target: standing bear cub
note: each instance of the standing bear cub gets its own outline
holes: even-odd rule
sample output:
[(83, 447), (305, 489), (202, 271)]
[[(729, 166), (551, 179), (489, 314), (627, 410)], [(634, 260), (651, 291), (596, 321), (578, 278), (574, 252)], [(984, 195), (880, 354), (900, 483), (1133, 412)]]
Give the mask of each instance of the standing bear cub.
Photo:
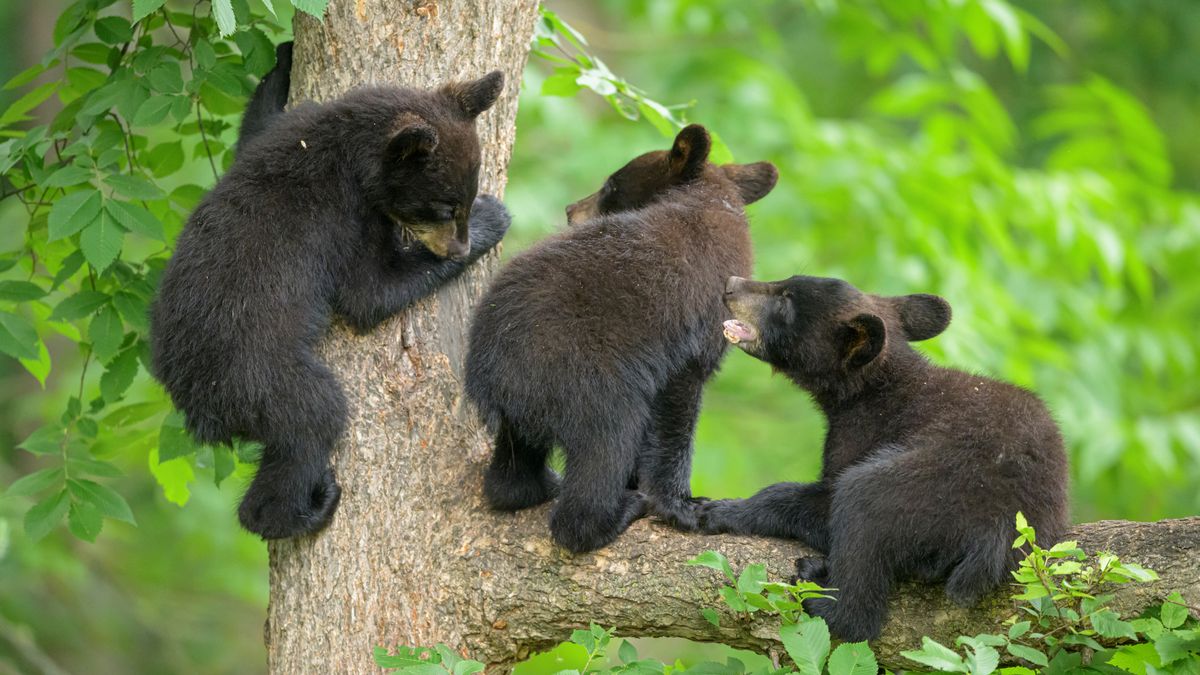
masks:
[(1045, 542), (1055, 543), (1067, 529), (1067, 465), (1060, 432), (1042, 402), (1030, 392), (1002, 382), (931, 364), (908, 344), (943, 333), (951, 318), (950, 306), (940, 297), (920, 294), (897, 297), (867, 295), (841, 280), (801, 277), (763, 284), (735, 277), (728, 281), (725, 299), (735, 318), (724, 323), (727, 339), (788, 377), (811, 394), (829, 421), (820, 482), (810, 484), (784, 483), (771, 486), (748, 499), (711, 501), (700, 507), (703, 531), (797, 538), (828, 557), (797, 560), (797, 575), (835, 589), (836, 599), (812, 599), (805, 603), (810, 614), (825, 617), (833, 633), (850, 642), (877, 638), (885, 621), (888, 590), (896, 579), (944, 580), (948, 597), (968, 606), (1002, 583), (1017, 561), (1013, 548), (1015, 514), (1021, 510)]
[(510, 222), (506, 209), (494, 197), (476, 196), (481, 153), (473, 120), (495, 102), (504, 81), (501, 72), (428, 92), (390, 87), (359, 89), (336, 101), (281, 110), (288, 88), (286, 61), (264, 79), (249, 108), (235, 163), (190, 216), (163, 276), (150, 316), (153, 370), (185, 417), (186, 427), (200, 443), (226, 443), (237, 437), (263, 443), (261, 465), (238, 510), (242, 526), (268, 540), (317, 531), (329, 521), (341, 497), (328, 458), (345, 425), (346, 402), (336, 379), (313, 351), (335, 313), (358, 331), (367, 331), (455, 276), (500, 241)]
[[(554, 540), (575, 553), (606, 546), (646, 511), (682, 527), (696, 527), (695, 504), (689, 488), (692, 437), (704, 382), (717, 367), (727, 345), (712, 317), (727, 315), (720, 301), (727, 276), (750, 271), (751, 248), (744, 206), (765, 196), (776, 184), (777, 170), (769, 163), (715, 166), (707, 161), (712, 141), (704, 128), (693, 124), (680, 131), (670, 151), (651, 152), (638, 157), (609, 177), (599, 192), (567, 208), (571, 229), (544, 241), (514, 259), (500, 274), (480, 303), (471, 329), (465, 388), (496, 435), (494, 455), (483, 484), (487, 500), (494, 509), (512, 511), (543, 503), (560, 494), (549, 522)], [(545, 463), (555, 443), (565, 450), (566, 467), (563, 485)]]

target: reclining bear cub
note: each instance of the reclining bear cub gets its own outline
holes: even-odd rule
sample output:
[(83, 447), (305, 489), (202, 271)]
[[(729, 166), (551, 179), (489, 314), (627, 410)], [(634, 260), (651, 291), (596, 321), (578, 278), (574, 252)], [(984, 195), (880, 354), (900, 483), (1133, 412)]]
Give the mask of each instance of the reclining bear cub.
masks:
[(996, 380), (933, 365), (908, 344), (942, 334), (951, 319), (951, 308), (941, 297), (921, 294), (895, 297), (869, 296), (841, 280), (801, 277), (761, 284), (736, 277), (729, 279), (724, 297), (735, 318), (724, 323), (727, 339), (752, 356), (765, 361), (810, 393), (828, 420), (820, 481), (811, 484), (783, 483), (768, 487), (748, 499), (711, 501), (699, 507), (703, 531), (796, 538), (826, 556), (797, 560), (797, 575), (836, 590), (835, 597), (807, 600), (808, 612), (825, 617), (833, 634), (850, 641), (874, 639), (884, 624), (888, 591), (896, 578), (943, 580), (949, 598), (968, 606), (1002, 583), (1017, 561), (1013, 548), (1015, 514), (1021, 510), (1038, 532), (1040, 542), (1055, 543), (1067, 528), (1067, 465), (1060, 432), (1043, 403), (1031, 392)]

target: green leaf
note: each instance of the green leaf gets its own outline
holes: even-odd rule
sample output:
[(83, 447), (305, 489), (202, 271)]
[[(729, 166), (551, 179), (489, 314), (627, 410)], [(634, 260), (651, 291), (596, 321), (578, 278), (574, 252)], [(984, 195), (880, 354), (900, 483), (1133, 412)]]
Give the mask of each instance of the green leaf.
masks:
[(703, 608), (701, 611), (702, 616), (713, 626), (720, 627), (720, 618), (717, 612), (711, 608)]
[(1183, 625), (1188, 616), (1186, 603), (1181, 594), (1177, 590), (1168, 596), (1161, 607), (1160, 616), (1161, 621), (1164, 627), (1171, 629), (1177, 628)]
[(152, 126), (159, 124), (167, 117), (174, 102), (174, 97), (164, 95), (150, 96), (138, 108), (132, 119), (132, 124), (139, 127)]
[(99, 190), (87, 189), (68, 194), (57, 200), (49, 213), (48, 224), (48, 241), (53, 241), (73, 235), (92, 223), (99, 217), (102, 206), (102, 197)]
[(35, 359), (19, 359), (19, 361), (26, 370), (37, 379), (42, 388), (44, 389), (46, 379), (51, 369), (52, 364), (48, 349), (47, 349), (44, 341), (39, 341), (37, 346), (38, 350), (38, 357)]
[(100, 43), (92, 42), (78, 45), (71, 50), (71, 55), (86, 63), (101, 65), (106, 65), (109, 59), (109, 55), (116, 49)]
[(36, 430), (17, 446), (33, 454), (49, 454), (61, 452), (61, 445), (64, 439), (64, 430), (54, 425), (47, 425)]
[(113, 200), (106, 202), (104, 208), (124, 229), (143, 237), (157, 241), (166, 241), (162, 223), (145, 208), (135, 203)]
[(118, 401), (131, 384), (138, 371), (139, 365), (136, 348), (129, 348), (122, 352), (108, 364), (104, 373), (101, 378), (100, 387), (102, 398), (109, 403)]
[(233, 453), (230, 448), (222, 445), (212, 447), (213, 458), (214, 478), (215, 485), (219, 487), (224, 480), (234, 471), (236, 465)]
[(124, 498), (108, 487), (87, 479), (67, 479), (67, 487), (73, 497), (84, 502), (94, 505), (104, 516), (137, 525), (130, 509)]
[(89, 264), (99, 271), (105, 270), (118, 256), (121, 250), (124, 234), (123, 228), (106, 212), (102, 212), (100, 218), (84, 229), (80, 236), (80, 247)]
[(1042, 667), (1048, 666), (1048, 660), (1044, 653), (1035, 648), (1013, 643), (1011, 643), (1006, 646), (1008, 653), (1015, 657)]
[(74, 474), (82, 474), (108, 478), (113, 478), (122, 476), (123, 472), (114, 465), (108, 462), (93, 459), (85, 457), (70, 457), (67, 461), (67, 467)]
[(234, 38), (242, 54), (245, 68), (249, 73), (260, 77), (266, 74), (275, 64), (275, 47), (267, 36), (260, 30), (256, 28), (249, 29), (235, 34)]
[(102, 362), (106, 362), (116, 354), (124, 337), (123, 325), (120, 317), (116, 309), (108, 304), (92, 318), (89, 328), (88, 337), (92, 345), (93, 352)]
[(164, 420), (160, 429), (159, 438), (159, 461), (164, 462), (196, 453), (200, 447), (185, 430), (182, 415), (178, 412), (171, 412)]
[(84, 260), (82, 252), (76, 249), (64, 260), (59, 268), (56, 272), (51, 285), (51, 290), (55, 290), (74, 274), (82, 267)]
[(747, 566), (738, 577), (737, 586), (738, 591), (744, 594), (757, 594), (761, 592), (764, 584), (767, 582), (767, 575), (764, 564), (756, 563)]
[(163, 61), (150, 70), (147, 79), (151, 87), (157, 91), (167, 94), (179, 94), (183, 89), (184, 83), (180, 66), (176, 61)]
[(544, 96), (570, 97), (578, 93), (583, 87), (575, 81), (579, 76), (579, 69), (577, 65), (557, 67), (553, 73), (544, 80), (540, 92)]
[(68, 529), (79, 539), (93, 543), (103, 527), (103, 519), (100, 510), (95, 506), (86, 502), (72, 502), (68, 517)]
[(780, 630), (781, 639), (789, 656), (794, 660), (800, 675), (821, 675), (830, 647), (830, 637), (828, 627), (823, 619), (809, 618), (797, 624), (785, 625)]
[(621, 644), (618, 649), (618, 657), (622, 663), (627, 664), (631, 663), (637, 660), (638, 654), (636, 647), (628, 640), (622, 640)]
[(108, 16), (97, 20), (93, 26), (96, 36), (103, 42), (110, 45), (118, 45), (131, 41), (133, 36), (132, 28), (128, 20), (118, 16)]
[(106, 112), (117, 106), (118, 102), (127, 95), (129, 90), (136, 85), (130, 79), (111, 82), (89, 94), (80, 112), (87, 115), (98, 115)]
[(3, 494), (5, 497), (28, 496), (41, 492), (49, 487), (62, 484), (64, 476), (64, 471), (61, 466), (43, 469), (24, 476), (10, 484)]
[(831, 654), (828, 661), (828, 675), (875, 675), (878, 671), (878, 666), (875, 655), (866, 642), (859, 642), (855, 643), (844, 643), (838, 646)]
[(373, 648), (373, 658), (376, 665), (386, 668), (408, 668), (416, 666), (439, 664), (442, 658), (431, 648), (415, 648), (404, 646), (398, 646), (393, 649), (394, 653), (390, 653), (385, 647), (377, 646)]
[(92, 171), (83, 167), (72, 165), (67, 165), (58, 169), (45, 180), (41, 184), (46, 187), (66, 187), (73, 186), (88, 182), (95, 175)]
[(68, 510), (70, 502), (66, 489), (63, 489), (49, 496), (32, 507), (26, 513), (24, 519), (24, 527), (27, 537), (34, 541), (40, 540), (60, 523)]
[(236, 21), (230, 0), (212, 0), (212, 14), (218, 26), (220, 34), (223, 38), (229, 35), (236, 29)]
[(1147, 675), (1146, 665), (1151, 665), (1155, 667), (1161, 666), (1161, 662), (1153, 644), (1147, 643), (1121, 646), (1108, 660), (1107, 665), (1118, 668), (1126, 672), (1134, 673), (1138, 675)]
[(6, 312), (0, 312), (0, 351), (16, 358), (34, 360), (39, 358), (39, 337), (33, 326), (20, 316)]
[(161, 189), (146, 179), (140, 176), (127, 174), (114, 174), (106, 177), (103, 181), (118, 193), (133, 199), (148, 200), (162, 199), (165, 195)]
[(39, 86), (12, 103), (0, 116), (0, 128), (28, 119), (26, 113), (35, 108), (51, 96), (60, 86), (60, 80), (53, 80)]
[(1102, 637), (1115, 638), (1122, 637), (1135, 640), (1137, 636), (1131, 624), (1120, 619), (1118, 615), (1110, 609), (1105, 608), (1091, 614), (1090, 619), (1093, 627)]
[(704, 552), (687, 562), (688, 566), (701, 566), (723, 572), (730, 582), (735, 582), (735, 577), (732, 569), (726, 558), (718, 552), (710, 550)]
[(1006, 2), (1002, 0), (980, 0), (984, 10), (998, 27), (1004, 39), (1005, 49), (1010, 61), (1017, 71), (1024, 72), (1028, 64), (1030, 47), (1028, 35), (1022, 26), (1019, 17), (1014, 9)]
[(943, 672), (967, 672), (967, 666), (959, 654), (935, 641), (927, 637), (922, 637), (922, 649), (914, 651), (902, 651), (901, 655), (908, 659)]
[(452, 671), (453, 675), (473, 675), (484, 671), (486, 667), (482, 662), (464, 659), (455, 664)]
[[(185, 158), (181, 141), (169, 142), (161, 143), (142, 153), (141, 164), (155, 176), (160, 178), (178, 171), (183, 165)], [(187, 104), (187, 99), (183, 97), (176, 97), (184, 100)]]
[(292, 4), (296, 9), (306, 13), (322, 21), (329, 0), (292, 0)]
[(971, 653), (965, 660), (968, 670), (971, 675), (989, 675), (995, 671), (999, 664), (999, 653), (991, 646), (980, 643), (974, 643), (970, 645), (971, 649)]
[(1195, 660), (1200, 652), (1200, 631), (1195, 630), (1187, 631), (1165, 631), (1155, 642), (1155, 648), (1163, 665), (1165, 666), (1184, 659)]
[(152, 13), (156, 11), (164, 5), (166, 0), (133, 0), (132, 5), (132, 17), (135, 22), (139, 21)]
[(65, 299), (57, 305), (50, 315), (50, 320), (65, 320), (70, 321), (79, 319), (91, 314), (104, 305), (109, 302), (109, 296), (101, 292), (90, 290), (82, 290)]
[(140, 332), (145, 333), (148, 329), (148, 309), (146, 301), (133, 293), (124, 290), (119, 292), (112, 298), (112, 302), (126, 323)]
[(45, 64), (40, 63), (32, 65), (6, 82), (3, 86), (2, 89), (7, 91), (21, 87), (37, 78), (42, 73), (48, 69), (59, 64), (58, 58), (49, 63)]
[(1031, 626), (1031, 621), (1021, 621), (1014, 624), (1009, 630), (1008, 635), (1010, 639), (1016, 639), (1027, 633)]

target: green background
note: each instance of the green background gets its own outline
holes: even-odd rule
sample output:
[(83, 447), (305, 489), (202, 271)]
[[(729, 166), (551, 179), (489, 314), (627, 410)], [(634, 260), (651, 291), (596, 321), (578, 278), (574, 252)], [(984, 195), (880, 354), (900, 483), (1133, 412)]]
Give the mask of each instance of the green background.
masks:
[[(1107, 0), (1086, 3), (905, 1), (712, 2), (649, 0), (642, 2), (553, 2), (548, 5), (587, 37), (589, 51), (657, 102), (693, 105), (680, 113), (716, 132), (738, 161), (773, 160), (782, 174), (775, 191), (751, 210), (757, 278), (772, 279), (798, 273), (842, 277), (877, 293), (936, 292), (956, 309), (949, 331), (921, 347), (937, 361), (1020, 383), (1042, 394), (1061, 423), (1071, 451), (1074, 520), (1162, 518), (1200, 513), (1200, 350), (1195, 335), (1200, 325), (1200, 134), (1200, 14), (1188, 2)], [(0, 496), (0, 631), (9, 647), (20, 644), (80, 673), (262, 672), (266, 581), (265, 546), (238, 530), (234, 512), (247, 471), (216, 489), (210, 468), (190, 457), (171, 461), (175, 502), (184, 483), (191, 497), (182, 508), (169, 501), (147, 467), (147, 448), (138, 445), (109, 456), (127, 475), (113, 485), (130, 503), (139, 526), (109, 521), (95, 544), (78, 541), (61, 528), (37, 543), (26, 540), (20, 523), (30, 501)], [(553, 65), (533, 57), (524, 80), (507, 200), (515, 218), (505, 257), (564, 226), (564, 205), (595, 190), (608, 174), (637, 153), (666, 147), (670, 140), (651, 124), (628, 121), (587, 89), (568, 97), (542, 95)], [(818, 473), (823, 423), (804, 394), (745, 355), (733, 352), (708, 388), (696, 442), (693, 489), (709, 497), (743, 496), (777, 480), (811, 480)], [(0, 356), (0, 486), (43, 466), (14, 445), (60, 412), (80, 377), (82, 359), (72, 341), (46, 339), (54, 364), (44, 389), (16, 361)], [(61, 5), (0, 1), (0, 80), (40, 58)], [(23, 224), (8, 202), (0, 204), (0, 252), (20, 247)], [(206, 166), (190, 151), (188, 169), (204, 185)], [(133, 392), (154, 397), (156, 389), (142, 372)], [(406, 545), (402, 534), (380, 547)]]

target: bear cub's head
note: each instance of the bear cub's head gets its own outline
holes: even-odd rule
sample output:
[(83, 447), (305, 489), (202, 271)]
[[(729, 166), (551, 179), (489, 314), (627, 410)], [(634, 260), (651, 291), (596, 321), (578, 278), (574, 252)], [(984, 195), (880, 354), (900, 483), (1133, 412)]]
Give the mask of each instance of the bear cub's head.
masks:
[(707, 161), (712, 143), (708, 132), (702, 125), (692, 124), (680, 130), (670, 151), (652, 151), (635, 158), (609, 177), (599, 191), (567, 207), (568, 224), (574, 225), (602, 215), (641, 208), (657, 200), (673, 188), (700, 181), (733, 188), (729, 191), (739, 197), (743, 204), (750, 204), (762, 198), (772, 190), (778, 178), (777, 168), (770, 163), (712, 165)]
[(480, 148), (474, 122), (475, 118), (494, 104), (503, 87), (504, 77), (500, 71), (495, 71), (477, 80), (449, 84), (434, 92), (426, 104), (400, 115), (383, 154), (380, 191), (385, 202), (381, 207), (404, 232), (413, 236), (439, 258), (465, 259), (470, 252), (469, 215), (479, 186)]
[(935, 295), (922, 294), (888, 297), (865, 294), (849, 283), (838, 279), (796, 276), (773, 282), (757, 282), (733, 276), (727, 282), (724, 299), (734, 318), (724, 322), (725, 338), (750, 355), (767, 362), (810, 390), (833, 386), (861, 373), (890, 352), (907, 348), (906, 342), (929, 339), (943, 332), (951, 321), (951, 307), (945, 300)]

